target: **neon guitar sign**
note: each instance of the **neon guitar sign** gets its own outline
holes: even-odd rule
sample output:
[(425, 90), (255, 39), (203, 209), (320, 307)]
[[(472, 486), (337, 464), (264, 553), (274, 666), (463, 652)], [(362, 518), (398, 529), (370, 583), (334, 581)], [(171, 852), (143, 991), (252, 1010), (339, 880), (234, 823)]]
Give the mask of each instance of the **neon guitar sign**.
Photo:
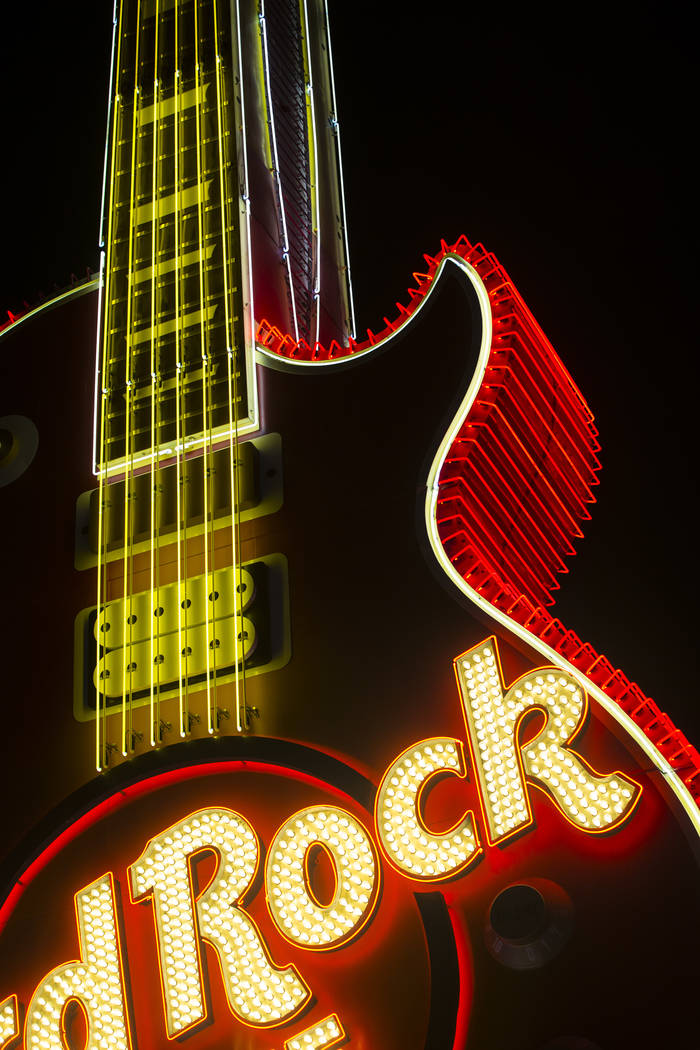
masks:
[[(23, 631), (9, 634), (8, 696), (28, 697), (21, 667), (33, 667), (32, 692), (58, 697), (30, 727), (35, 752), (48, 755), (45, 774), (16, 763), (4, 771), (8, 846), (0, 935), (0, 1033), (30, 1050), (136, 1045), (151, 1050), (173, 1039), (206, 1050), (236, 1038), (254, 1050), (363, 1044), (371, 1050), (464, 1050), (473, 1046), (533, 1050), (573, 1033), (597, 1043), (649, 1035), (643, 993), (628, 977), (649, 940), (674, 947), (644, 964), (659, 982), (675, 964), (674, 1007), (680, 1014), (690, 949), (682, 925), (653, 905), (654, 893), (681, 897), (697, 870), (687, 843), (697, 838), (697, 755), (651, 700), (545, 608), (588, 512), (598, 465), (594, 421), (584, 399), (497, 259), (463, 238), (427, 257), (405, 304), (364, 340), (354, 339), (331, 70), (323, 4), (289, 3), (285, 20), (273, 4), (123, 0), (116, 23), (93, 428), (95, 478), (86, 477), (87, 417), (65, 439), (59, 476), (48, 439), (6, 487), (32, 493), (35, 469), (56, 478), (56, 518), (71, 521), (77, 496), (75, 555), (42, 572), (41, 559), (20, 557), (30, 595), (51, 582), (66, 614), (38, 621), (48, 658), (37, 663)], [(61, 366), (83, 376), (96, 296), (87, 287), (61, 307), (73, 311), (64, 331), (51, 328)], [(30, 338), (42, 342), (59, 313), (46, 311), (10, 327), (3, 367), (23, 359)], [(21, 755), (22, 731), (13, 724), (7, 750)], [(637, 919), (614, 940), (625, 906)]]

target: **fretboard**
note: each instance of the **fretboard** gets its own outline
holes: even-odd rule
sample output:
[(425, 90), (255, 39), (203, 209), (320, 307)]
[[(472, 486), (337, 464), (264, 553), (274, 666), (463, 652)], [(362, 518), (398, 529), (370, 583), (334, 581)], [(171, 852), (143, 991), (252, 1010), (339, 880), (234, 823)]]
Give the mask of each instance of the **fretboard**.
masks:
[(235, 72), (229, 4), (218, 0), (122, 0), (116, 43), (108, 166), (101, 364), (98, 395), (98, 464), (139, 461), (152, 447), (164, 451), (196, 445), (206, 432), (209, 440), (230, 425), (232, 389), (234, 420), (247, 414), (241, 259), (241, 194), (236, 135)]

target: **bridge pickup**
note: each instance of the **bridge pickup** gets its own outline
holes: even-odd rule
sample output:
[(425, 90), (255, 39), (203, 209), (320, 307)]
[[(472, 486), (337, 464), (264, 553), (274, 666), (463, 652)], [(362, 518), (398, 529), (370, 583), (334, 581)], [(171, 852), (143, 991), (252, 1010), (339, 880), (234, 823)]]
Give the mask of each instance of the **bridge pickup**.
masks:
[[(154, 473), (149, 469), (130, 478), (130, 513), (132, 520), (130, 541), (134, 543), (151, 540), (151, 514), (156, 507), (159, 537), (176, 532), (178, 526), (177, 491), (179, 484), (181, 513), (185, 512), (187, 527), (201, 524), (204, 519), (205, 479), (207, 483), (208, 518), (223, 518), (232, 515), (233, 503), (231, 496), (231, 450), (227, 447), (214, 452), (209, 458), (208, 475), (206, 479), (201, 455), (181, 462), (179, 474), (175, 463), (160, 468)], [(253, 509), (260, 501), (259, 466), (258, 451), (252, 442), (239, 443), (236, 451), (237, 481), (239, 499), (238, 508), (241, 512)], [(104, 513), (102, 521), (103, 539), (109, 552), (124, 547), (125, 480), (103, 486)], [(90, 495), (88, 537), (88, 547), (95, 555), (98, 551), (100, 490), (96, 488)], [(151, 496), (154, 483), (158, 489), (152, 506)]]
[(98, 686), (107, 710), (120, 705), (125, 694), (137, 704), (149, 703), (152, 689), (162, 701), (178, 695), (181, 682), (193, 694), (206, 686), (207, 679), (224, 683), (233, 679), (245, 662), (246, 677), (274, 669), (288, 662), (290, 647), (289, 636), (286, 559), (280, 555), (268, 555), (235, 571), (231, 566), (177, 583), (162, 586), (157, 593), (149, 590), (108, 602), (98, 617), (96, 608), (84, 610), (76, 619), (76, 717), (81, 721), (95, 716)]

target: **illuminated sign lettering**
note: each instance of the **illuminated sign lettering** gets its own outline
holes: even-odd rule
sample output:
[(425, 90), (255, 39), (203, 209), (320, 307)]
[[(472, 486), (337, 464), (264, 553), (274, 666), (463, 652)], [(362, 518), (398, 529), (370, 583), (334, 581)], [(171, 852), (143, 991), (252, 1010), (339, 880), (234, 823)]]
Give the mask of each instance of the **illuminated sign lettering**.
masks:
[[(532, 823), (532, 817), (524, 774), (544, 790), (568, 820), (582, 831), (592, 833), (611, 830), (629, 815), (641, 795), (639, 785), (618, 773), (602, 776), (596, 773), (568, 746), (582, 727), (586, 714), (585, 694), (572, 676), (557, 668), (540, 668), (519, 678), (504, 695), (495, 639), (483, 643), (458, 658), (455, 663), (489, 839), (493, 845)], [(524, 713), (535, 709), (545, 716), (538, 735), (523, 748), (518, 745), (519, 728)]]
[(0, 1003), (0, 1050), (1, 1050), (13, 1039), (18, 1035), (18, 1016), (17, 997), (12, 995)]
[(80, 958), (57, 967), (48, 974), (36, 989), (27, 1012), (25, 1050), (64, 1050), (63, 1021), (65, 1009), (70, 1001), (77, 1000), (83, 1007), (87, 1020), (87, 1050), (130, 1050), (131, 1046), (125, 1002), (123, 968), (116, 917), (112, 876), (108, 873), (76, 894), (75, 905), (80, 953)]
[[(310, 993), (293, 966), (280, 970), (274, 964), (256, 926), (239, 904), (255, 879), (259, 857), (258, 838), (249, 823), (238, 814), (226, 809), (213, 809), (197, 812), (151, 840), (139, 859), (129, 868), (134, 901), (152, 896), (169, 1037), (178, 1036), (205, 1018), (199, 936), (216, 948), (230, 1009), (239, 1020), (253, 1026), (275, 1025), (292, 1018), (310, 998)], [(194, 905), (192, 878), (192, 858), (204, 849), (215, 852), (218, 862), (214, 877)]]
[[(529, 791), (535, 785), (572, 827), (587, 834), (613, 831), (629, 818), (641, 796), (641, 786), (621, 773), (597, 774), (571, 746), (586, 717), (586, 694), (573, 675), (552, 666), (529, 671), (505, 688), (495, 638), (489, 638), (454, 661), (475, 777), (468, 786), (464, 743), (451, 735), (423, 739), (401, 752), (389, 765), (376, 792), (373, 835), (354, 814), (337, 804), (306, 805), (264, 832), (270, 842), (263, 854), (258, 831), (242, 813), (218, 805), (196, 810), (154, 835), (127, 868), (131, 905), (152, 907), (165, 1032), (169, 1040), (184, 1038), (206, 1023), (210, 1007), (205, 956), (216, 961), (230, 1015), (253, 1030), (288, 1025), (318, 998), (295, 965), (275, 962), (264, 932), (265, 920), (272, 934), (309, 953), (341, 949), (364, 933), (376, 914), (382, 877), (377, 843), (392, 869), (413, 883), (441, 882), (464, 874), (483, 852), (473, 810), (463, 806), (458, 820), (447, 830), (434, 831), (426, 814), (426, 799), (442, 778), (457, 779), (479, 796), (488, 846), (501, 845), (534, 823)], [(110, 870), (75, 894), (78, 958), (53, 968), (40, 982), (31, 996), (24, 1026), (24, 1050), (63, 1050), (71, 1039), (66, 1028), (72, 1004), (81, 1006), (86, 1024), (85, 1050), (133, 1050), (128, 1020), (134, 1008), (127, 945), (120, 942), (115, 876)], [(329, 1050), (353, 1038), (335, 1012), (276, 1043), (275, 1050)], [(21, 1033), (18, 999), (14, 994), (0, 1002), (0, 1050)], [(539, 720), (534, 737), (524, 721), (530, 715)], [(252, 904), (262, 881), (265, 901)], [(199, 872), (211, 872), (205, 885), (200, 885)], [(257, 808), (256, 824), (267, 812)]]
[(285, 1050), (331, 1050), (345, 1041), (346, 1035), (340, 1022), (336, 1015), (332, 1015), (318, 1024), (306, 1029), (297, 1035), (285, 1041), (284, 1046)]
[[(282, 935), (299, 946), (317, 950), (338, 947), (357, 934), (369, 919), (375, 903), (379, 880), (376, 852), (367, 833), (350, 814), (338, 807), (319, 807), (306, 809), (296, 814), (279, 829), (270, 847), (266, 869), (265, 883), (270, 914)], [(315, 845), (326, 852), (334, 868), (335, 888), (331, 901), (325, 906), (315, 898), (308, 874), (308, 858)]]
[(417, 879), (435, 880), (453, 876), (464, 869), (481, 851), (474, 827), (472, 813), (468, 813), (455, 827), (446, 833), (436, 834), (426, 828), (421, 813), (422, 796), (436, 775), (450, 773), (462, 778), (466, 777), (462, 742), (449, 738), (434, 738), (415, 745), (401, 754), (388, 769), (379, 788), (375, 815), (378, 838), (390, 863), (403, 873)]

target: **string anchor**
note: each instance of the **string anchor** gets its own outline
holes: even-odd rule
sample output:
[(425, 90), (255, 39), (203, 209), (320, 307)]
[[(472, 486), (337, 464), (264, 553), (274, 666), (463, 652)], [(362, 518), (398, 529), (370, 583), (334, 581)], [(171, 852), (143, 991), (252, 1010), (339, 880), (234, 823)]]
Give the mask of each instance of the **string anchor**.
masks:
[(260, 713), (258, 708), (254, 706), (250, 706), (246, 704), (244, 708), (245, 713), (247, 722), (250, 718), (252, 716), (259, 719), (260, 717)]
[(135, 730), (130, 730), (130, 745), (129, 749), (133, 752), (136, 748), (136, 744), (141, 742), (143, 739), (143, 733)]
[(163, 740), (163, 735), (168, 732), (172, 729), (172, 724), (168, 722), (161, 719), (158, 723), (157, 728), (157, 737), (159, 742)]
[(216, 707), (216, 715), (217, 729), (221, 721), (230, 719), (230, 713), (228, 709)]
[(107, 742), (104, 746), (104, 766), (108, 767), (110, 763), (110, 756), (111, 754), (119, 751), (119, 747), (113, 743)]
[(192, 732), (191, 731), (193, 724), (198, 724), (201, 722), (201, 718), (199, 714), (189, 712), (187, 713), (188, 727), (188, 732)]

